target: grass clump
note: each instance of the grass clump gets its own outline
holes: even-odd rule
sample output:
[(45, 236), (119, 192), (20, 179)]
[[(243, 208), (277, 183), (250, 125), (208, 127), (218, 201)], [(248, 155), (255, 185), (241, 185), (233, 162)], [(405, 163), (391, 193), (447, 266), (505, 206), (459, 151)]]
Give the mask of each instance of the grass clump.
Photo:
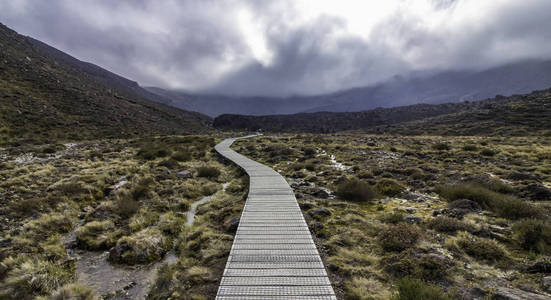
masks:
[(446, 151), (451, 149), (450, 145), (445, 143), (438, 143), (434, 145), (433, 144), (432, 148), (439, 151)]
[(197, 169), (197, 176), (200, 177), (204, 177), (208, 178), (215, 179), (221, 174), (220, 170), (218, 168), (211, 166), (203, 166), (198, 168)]
[(94, 300), (99, 298), (95, 296), (94, 291), (89, 288), (85, 286), (74, 283), (72, 283), (63, 286), (57, 290), (51, 295), (48, 297), (39, 298), (39, 300), (66, 300), (70, 299), (79, 300)]
[(452, 295), (445, 293), (442, 289), (435, 285), (428, 284), (418, 279), (410, 278), (406, 277), (401, 279), (398, 283), (397, 289), (397, 293), (390, 299), (395, 300), (453, 300)]
[(537, 253), (542, 253), (547, 254), (551, 252), (551, 224), (546, 221), (534, 219), (524, 219), (517, 222), (513, 225), (513, 233), (515, 239), (523, 249), (533, 251)]
[(72, 281), (72, 273), (61, 265), (56, 263), (36, 258), (30, 258), (17, 262), (9, 272), (4, 280), (0, 285), (0, 299), (32, 299), (31, 295), (42, 295), (50, 293), (63, 285)]
[(421, 236), (421, 230), (417, 226), (404, 223), (399, 223), (395, 225), (390, 225), (383, 229), (379, 235), (378, 240), (381, 247), (386, 251), (390, 251), (399, 252), (411, 247), (415, 246), (418, 240)]
[(108, 248), (112, 246), (114, 242), (114, 232), (115, 226), (112, 221), (107, 220), (105, 221), (93, 221), (86, 224), (76, 230), (76, 234), (77, 246), (82, 249), (95, 250), (103, 250)]
[(147, 147), (143, 147), (137, 152), (137, 157), (146, 160), (153, 160), (157, 158), (166, 157), (170, 155), (170, 151), (166, 149), (160, 148), (158, 148), (154, 146), (145, 146)]
[(110, 251), (109, 256), (109, 260), (116, 263), (122, 263), (131, 265), (147, 263), (159, 260), (168, 250), (170, 247), (170, 243), (157, 228), (147, 228), (136, 233), (130, 236), (126, 236), (119, 239), (114, 247)]
[(367, 202), (371, 200), (375, 197), (375, 193), (371, 187), (367, 182), (363, 181), (354, 178), (352, 179), (348, 179), (343, 182), (337, 186), (336, 193), (339, 198), (350, 201), (361, 202)]
[(385, 178), (377, 182), (375, 186), (375, 189), (379, 194), (391, 197), (395, 196), (399, 194), (403, 191), (405, 190), (404, 186), (392, 179)]
[(507, 253), (501, 245), (496, 241), (474, 236), (466, 232), (460, 232), (457, 237), (446, 240), (446, 246), (450, 249), (462, 253), (464, 253), (476, 259), (488, 262), (497, 262), (507, 258)]
[(438, 187), (438, 193), (449, 201), (453, 201), (463, 199), (468, 199), (477, 202), (481, 207), (495, 212), (501, 217), (516, 220), (516, 219), (538, 217), (540, 216), (540, 212), (531, 204), (522, 200), (509, 195), (505, 195), (491, 190), (480, 184), (471, 182), (454, 185), (445, 185)]
[(490, 149), (484, 149), (480, 151), (480, 154), (483, 156), (491, 157), (496, 155), (498, 152), (494, 150)]
[(466, 145), (461, 148), (465, 151), (473, 152), (478, 150), (478, 147), (475, 145)]

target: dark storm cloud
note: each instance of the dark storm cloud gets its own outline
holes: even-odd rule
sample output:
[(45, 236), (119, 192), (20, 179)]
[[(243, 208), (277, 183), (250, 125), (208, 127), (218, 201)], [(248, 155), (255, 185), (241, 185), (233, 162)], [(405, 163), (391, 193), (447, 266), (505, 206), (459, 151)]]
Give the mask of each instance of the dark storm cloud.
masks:
[(59, 0), (45, 1), (23, 0), (0, 0), (0, 21), (20, 32), (37, 38), (81, 59), (89, 61), (146, 85), (224, 93), (255, 95), (280, 95), (321, 93), (378, 82), (397, 74), (405, 74), (411, 71), (441, 69), (479, 69), (528, 58), (551, 58), (551, 0), (502, 0), (490, 1), (468, 0), (388, 0), (383, 2), (286, 0), (278, 1), (251, 0), (123, 1)]

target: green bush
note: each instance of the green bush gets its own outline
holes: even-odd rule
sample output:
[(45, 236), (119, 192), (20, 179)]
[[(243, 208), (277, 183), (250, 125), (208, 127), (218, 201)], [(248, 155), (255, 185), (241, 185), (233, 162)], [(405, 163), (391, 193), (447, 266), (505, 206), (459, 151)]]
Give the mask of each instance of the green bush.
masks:
[(421, 230), (417, 226), (406, 223), (399, 223), (395, 225), (389, 225), (379, 233), (378, 240), (382, 248), (386, 251), (394, 251), (399, 252), (409, 248), (415, 246), (418, 240), (421, 236)]
[(375, 186), (375, 189), (379, 194), (392, 197), (397, 195), (406, 189), (401, 184), (396, 181), (392, 179), (385, 178), (377, 182)]
[(375, 193), (373, 191), (371, 187), (367, 182), (363, 181), (354, 178), (352, 179), (348, 179), (338, 185), (336, 189), (336, 193), (338, 197), (344, 200), (360, 202), (366, 202), (371, 200), (375, 197)]
[(448, 144), (444, 143), (439, 143), (432, 146), (432, 148), (436, 150), (443, 151), (450, 150), (451, 148)]
[(534, 219), (524, 219), (517, 222), (513, 226), (513, 231), (514, 237), (521, 247), (527, 250), (533, 251), (537, 253), (542, 253), (547, 254), (551, 252), (551, 224), (545, 221)]
[(507, 253), (499, 243), (493, 240), (477, 237), (465, 232), (460, 232), (458, 236), (452, 239), (448, 239), (446, 242), (447, 247), (455, 251), (464, 253), (474, 258), (485, 261), (492, 262), (496, 262), (504, 259), (507, 257)]
[(218, 169), (219, 168), (208, 166), (203, 166), (198, 168), (197, 169), (197, 176), (200, 177), (204, 177), (214, 179), (218, 177), (221, 173)]
[(397, 293), (392, 297), (392, 300), (453, 300), (452, 295), (445, 293), (442, 289), (435, 285), (427, 284), (420, 280), (406, 277), (401, 279), (398, 283), (397, 289)]

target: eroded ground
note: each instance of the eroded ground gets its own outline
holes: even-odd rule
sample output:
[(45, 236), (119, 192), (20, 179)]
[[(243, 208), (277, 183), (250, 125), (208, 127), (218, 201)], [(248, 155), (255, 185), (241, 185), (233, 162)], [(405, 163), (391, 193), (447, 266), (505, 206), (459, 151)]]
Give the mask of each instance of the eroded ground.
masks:
[[(551, 226), (549, 222), (551, 203), (551, 140), (538, 137), (514, 138), (474, 137), (408, 137), (374, 136), (353, 133), (329, 135), (293, 135), (269, 136), (239, 141), (232, 147), (237, 151), (274, 168), (286, 177), (295, 191), (340, 298), (353, 299), (387, 299), (392, 296), (402, 299), (481, 299), (517, 293), (530, 298), (549, 296), (551, 291), (543, 280), (551, 271)], [(407, 298), (408, 293), (416, 293), (419, 298)]]

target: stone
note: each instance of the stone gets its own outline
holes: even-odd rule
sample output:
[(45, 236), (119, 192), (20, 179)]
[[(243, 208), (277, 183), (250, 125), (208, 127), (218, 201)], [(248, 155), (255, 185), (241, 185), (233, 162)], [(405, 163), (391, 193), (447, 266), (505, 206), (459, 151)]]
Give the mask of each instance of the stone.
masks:
[(300, 204), (299, 202), (299, 207), (304, 210), (308, 210), (312, 208), (313, 208), (313, 204), (309, 202), (301, 202)]
[(330, 216), (331, 214), (331, 212), (326, 208), (318, 208), (320, 209), (316, 209), (309, 212), (309, 214), (313, 217)]
[(551, 293), (551, 276), (547, 276), (543, 278), (542, 283), (543, 287), (544, 287), (546, 292)]
[(179, 178), (183, 178), (187, 179), (189, 178), (193, 178), (193, 173), (187, 170), (184, 170), (179, 172), (175, 175)]
[(320, 189), (312, 193), (312, 195), (319, 198), (326, 199), (330, 196), (328, 192), (324, 190)]
[(546, 296), (530, 292), (524, 291), (518, 289), (514, 289), (503, 287), (499, 287), (495, 290), (491, 299), (494, 300), (550, 300), (551, 297)]
[(410, 214), (408, 215), (406, 215), (403, 217), (404, 221), (409, 222), (407, 223), (413, 224), (420, 223), (422, 220), (422, 218), (418, 216)]
[(237, 230), (240, 222), (240, 218), (239, 217), (235, 217), (228, 220), (224, 223), (224, 226), (226, 230), (226, 232), (231, 233), (235, 233)]

